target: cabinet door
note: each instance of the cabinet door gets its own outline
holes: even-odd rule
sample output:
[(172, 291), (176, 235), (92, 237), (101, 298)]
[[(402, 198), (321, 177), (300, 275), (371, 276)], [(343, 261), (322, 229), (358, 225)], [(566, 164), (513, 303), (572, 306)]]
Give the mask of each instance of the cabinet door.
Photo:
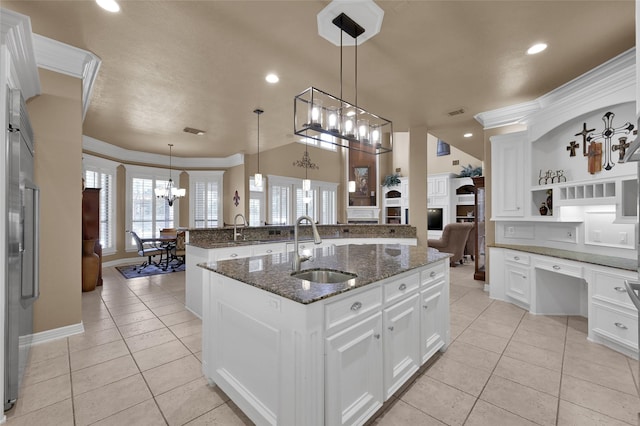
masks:
[(414, 295), (384, 310), (383, 316), (384, 332), (384, 374), (385, 400), (395, 393), (401, 385), (415, 373), (421, 364), (420, 359), (420, 310), (419, 306), (420, 295), (416, 293)]
[(382, 314), (378, 312), (364, 320), (326, 339), (325, 376), (325, 423), (331, 425), (342, 425), (361, 424), (382, 406), (383, 400), (382, 322)]
[(513, 140), (510, 138), (505, 140), (495, 137), (491, 139), (492, 143), (492, 178), (493, 210), (492, 214), (496, 217), (524, 217), (524, 150), (525, 146), (523, 140)]
[(437, 350), (444, 346), (445, 342), (446, 324), (444, 324), (444, 320), (447, 316), (442, 312), (449, 307), (443, 305), (442, 292), (445, 284), (442, 282), (421, 292), (420, 296), (420, 339), (422, 363), (424, 364)]
[(505, 293), (507, 297), (523, 303), (528, 308), (530, 301), (530, 285), (529, 268), (516, 265), (507, 262), (505, 265)]

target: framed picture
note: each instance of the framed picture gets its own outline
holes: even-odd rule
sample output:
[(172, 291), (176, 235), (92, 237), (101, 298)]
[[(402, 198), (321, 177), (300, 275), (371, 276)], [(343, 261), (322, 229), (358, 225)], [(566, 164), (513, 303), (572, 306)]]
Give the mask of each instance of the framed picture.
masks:
[(356, 184), (356, 195), (368, 195), (369, 167), (354, 167), (354, 176)]

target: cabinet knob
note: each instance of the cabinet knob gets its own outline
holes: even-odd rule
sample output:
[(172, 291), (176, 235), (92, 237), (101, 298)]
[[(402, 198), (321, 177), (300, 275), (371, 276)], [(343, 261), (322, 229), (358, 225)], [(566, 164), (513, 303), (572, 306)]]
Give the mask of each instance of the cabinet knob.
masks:
[(407, 287), (405, 283), (402, 283), (399, 287), (398, 289), (401, 291), (407, 290), (406, 289)]
[(553, 265), (552, 268), (555, 270), (560, 270), (561, 268), (561, 267), (557, 265)]
[(434, 272), (433, 270), (430, 274), (431, 279), (432, 278), (436, 276), (435, 270)]
[(374, 334), (374, 336), (376, 339), (380, 339), (381, 335), (379, 333), (375, 333), (377, 334)]
[(229, 256), (233, 258), (238, 256), (238, 254), (234, 253), (233, 253)]
[(362, 308), (362, 303), (360, 302), (355, 302), (351, 307), (350, 309), (353, 311), (357, 311)]
[(527, 277), (527, 276), (523, 274), (522, 277), (524, 279), (528, 278)]
[(428, 309), (429, 306), (427, 305), (423, 305), (424, 310), (425, 309)]
[(518, 261), (519, 259), (520, 261), (520, 257), (518, 256), (514, 256), (514, 260)]
[(613, 288), (615, 289), (614, 290), (621, 293), (626, 293), (626, 292), (625, 288), (618, 286)]
[(629, 328), (625, 325), (619, 322), (614, 322), (615, 326), (619, 328), (625, 330)]
[(273, 250), (269, 249), (265, 252), (270, 253), (272, 253), (272, 251)]
[(393, 331), (394, 330), (394, 326), (389, 326), (388, 329), (389, 331)]

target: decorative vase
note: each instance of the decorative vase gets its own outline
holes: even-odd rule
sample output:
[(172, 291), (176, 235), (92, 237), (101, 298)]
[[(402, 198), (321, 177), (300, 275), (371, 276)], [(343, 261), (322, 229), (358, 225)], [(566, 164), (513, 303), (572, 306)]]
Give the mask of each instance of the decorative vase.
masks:
[(544, 201), (539, 209), (540, 213), (540, 214), (544, 216), (547, 215), (548, 211), (548, 209), (545, 202)]
[(548, 209), (549, 214), (553, 214), (553, 207), (552, 195), (548, 195), (546, 200), (546, 204)]
[(100, 262), (99, 256), (94, 251), (95, 244), (96, 240), (83, 240), (82, 269), (82, 291), (84, 292), (93, 291), (97, 284)]

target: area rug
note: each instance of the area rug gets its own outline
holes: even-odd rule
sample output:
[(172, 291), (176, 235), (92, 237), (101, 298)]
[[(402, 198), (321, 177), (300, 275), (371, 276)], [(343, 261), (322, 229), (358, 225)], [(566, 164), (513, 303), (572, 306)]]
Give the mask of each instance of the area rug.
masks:
[(138, 265), (129, 265), (117, 266), (116, 269), (127, 279), (143, 277), (161, 274), (166, 274), (176, 272), (185, 271), (185, 264), (183, 264), (175, 268), (175, 270), (170, 267), (164, 270), (160, 267), (153, 265), (148, 266), (141, 271), (140, 272), (136, 269)]

